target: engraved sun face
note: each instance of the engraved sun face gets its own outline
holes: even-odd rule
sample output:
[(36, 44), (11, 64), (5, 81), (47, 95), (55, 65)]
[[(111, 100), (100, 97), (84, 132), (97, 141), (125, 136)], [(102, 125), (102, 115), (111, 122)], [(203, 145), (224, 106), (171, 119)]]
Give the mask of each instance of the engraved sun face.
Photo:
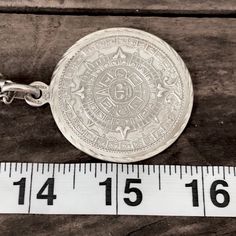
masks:
[(124, 65), (120, 65), (118, 66), (113, 66), (106, 69), (99, 75), (94, 86), (94, 99), (96, 104), (102, 112), (103, 112), (108, 116), (116, 117), (122, 119), (127, 119), (136, 116), (139, 111), (145, 106), (148, 101), (149, 97), (149, 92), (147, 83), (144, 77), (133, 70)]
[(109, 93), (110, 97), (113, 101), (113, 102), (122, 104), (129, 101), (133, 98), (134, 89), (134, 85), (131, 83), (127, 77), (127, 70), (122, 68), (117, 68), (115, 72), (115, 77), (109, 87)]

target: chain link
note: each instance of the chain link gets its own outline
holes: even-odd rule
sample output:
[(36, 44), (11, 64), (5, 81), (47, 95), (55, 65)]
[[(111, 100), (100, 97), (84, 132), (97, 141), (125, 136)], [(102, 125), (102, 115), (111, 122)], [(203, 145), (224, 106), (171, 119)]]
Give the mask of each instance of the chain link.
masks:
[(31, 96), (35, 98), (36, 99), (40, 98), (41, 94), (41, 90), (39, 88), (29, 85), (15, 83), (9, 80), (5, 80), (2, 74), (0, 74), (0, 101), (6, 104), (8, 104), (12, 103), (15, 98), (18, 99), (25, 99), (27, 95), (28, 96)]

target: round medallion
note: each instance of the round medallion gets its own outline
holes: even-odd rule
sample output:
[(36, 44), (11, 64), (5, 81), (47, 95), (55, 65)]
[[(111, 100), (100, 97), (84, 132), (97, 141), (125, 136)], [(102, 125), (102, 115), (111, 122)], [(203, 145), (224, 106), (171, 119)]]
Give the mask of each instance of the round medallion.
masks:
[(51, 98), (50, 103), (54, 118), (60, 130), (69, 141), (78, 148), (92, 156), (104, 160), (118, 162), (133, 162), (145, 159), (160, 153), (175, 141), (184, 129), (190, 116), (193, 102), (193, 92), (191, 79), (188, 71), (184, 63), (177, 53), (169, 45), (159, 38), (143, 31), (127, 28), (112, 28), (95, 32), (86, 36), (73, 45), (65, 54), (55, 70), (50, 87)]

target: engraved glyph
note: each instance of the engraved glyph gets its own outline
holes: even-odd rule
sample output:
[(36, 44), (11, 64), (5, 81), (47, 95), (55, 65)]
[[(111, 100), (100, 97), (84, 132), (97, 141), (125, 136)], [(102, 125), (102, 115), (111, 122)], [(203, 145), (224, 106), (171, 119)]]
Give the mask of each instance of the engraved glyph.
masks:
[(130, 127), (126, 126), (124, 129), (120, 126), (119, 125), (116, 129), (116, 131), (119, 131), (122, 137), (122, 139), (126, 139), (128, 131), (130, 130)]

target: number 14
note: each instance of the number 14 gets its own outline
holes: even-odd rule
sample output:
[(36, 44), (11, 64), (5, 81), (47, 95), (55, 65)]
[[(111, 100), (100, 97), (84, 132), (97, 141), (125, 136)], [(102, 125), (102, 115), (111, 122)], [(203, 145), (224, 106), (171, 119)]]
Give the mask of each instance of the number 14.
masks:
[[(46, 199), (47, 201), (47, 205), (53, 205), (53, 200), (56, 199), (56, 195), (54, 193), (54, 178), (48, 178), (42, 187), (37, 194), (37, 199)], [(20, 181), (12, 183), (14, 184), (12, 185), (19, 185), (19, 190), (18, 205), (24, 205), (25, 199), (25, 192), (26, 182), (26, 178), (21, 178)], [(47, 194), (42, 193), (47, 189)]]

